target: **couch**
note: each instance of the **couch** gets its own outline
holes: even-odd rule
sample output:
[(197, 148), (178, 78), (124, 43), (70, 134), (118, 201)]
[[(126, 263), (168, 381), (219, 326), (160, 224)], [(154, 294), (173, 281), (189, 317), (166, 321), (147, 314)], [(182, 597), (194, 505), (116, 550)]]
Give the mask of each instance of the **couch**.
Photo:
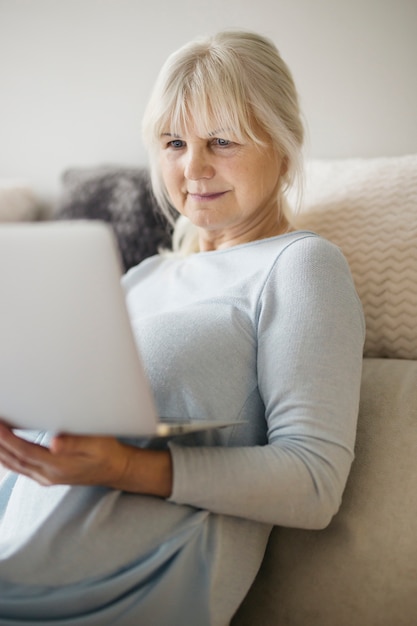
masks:
[(364, 308), (367, 326), (355, 460), (348, 480), (340, 510), (326, 529), (318, 531), (274, 528), (262, 566), (254, 584), (232, 622), (233, 626), (412, 626), (417, 625), (417, 156), (373, 159), (319, 160), (308, 164), (303, 210), (294, 216), (295, 225), (319, 232), (339, 245), (347, 258)]
[[(399, 157), (364, 159), (313, 160), (308, 163), (302, 210), (290, 214), (296, 226), (319, 232), (339, 245), (348, 260), (358, 292), (363, 304), (367, 325), (357, 439), (355, 458), (339, 511), (325, 530), (315, 531), (275, 527), (273, 531), (258, 575), (232, 622), (232, 626), (415, 626), (417, 618), (417, 155)], [(62, 197), (53, 219), (81, 218), (104, 219), (113, 224), (119, 243), (125, 269), (169, 243), (170, 229), (162, 217), (154, 217), (155, 200), (151, 194), (146, 169), (100, 166), (91, 168), (73, 168), (64, 173)]]

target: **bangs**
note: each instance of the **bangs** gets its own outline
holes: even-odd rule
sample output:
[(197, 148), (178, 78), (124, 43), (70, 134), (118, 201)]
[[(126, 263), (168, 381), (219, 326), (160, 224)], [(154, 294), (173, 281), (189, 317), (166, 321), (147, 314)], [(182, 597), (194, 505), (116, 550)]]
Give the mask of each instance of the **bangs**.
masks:
[(171, 83), (159, 99), (159, 114), (154, 110), (155, 117), (153, 125), (154, 135), (154, 140), (159, 140), (162, 133), (169, 132), (174, 135), (182, 136), (192, 130), (202, 137), (209, 136), (226, 131), (234, 136), (237, 141), (251, 141), (258, 144), (264, 143), (255, 130), (258, 126), (255, 121), (253, 110), (249, 103), (247, 94), (242, 82), (238, 78), (233, 80), (230, 74), (224, 71), (217, 59), (210, 57), (197, 59), (194, 65), (185, 75), (180, 73), (172, 79)]

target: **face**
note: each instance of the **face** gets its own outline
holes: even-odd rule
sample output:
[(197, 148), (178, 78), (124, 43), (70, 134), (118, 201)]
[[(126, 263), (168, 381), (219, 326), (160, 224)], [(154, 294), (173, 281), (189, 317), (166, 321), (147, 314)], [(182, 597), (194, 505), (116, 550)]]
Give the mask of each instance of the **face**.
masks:
[(266, 135), (261, 138), (267, 142), (264, 147), (249, 141), (240, 141), (229, 130), (215, 130), (207, 136), (201, 136), (193, 130), (174, 136), (168, 129), (160, 136), (160, 164), (162, 176), (172, 204), (182, 214), (188, 217), (200, 230), (200, 236), (209, 240), (217, 241), (220, 245), (228, 245), (275, 234), (278, 218), (277, 199), (281, 166), (281, 160)]

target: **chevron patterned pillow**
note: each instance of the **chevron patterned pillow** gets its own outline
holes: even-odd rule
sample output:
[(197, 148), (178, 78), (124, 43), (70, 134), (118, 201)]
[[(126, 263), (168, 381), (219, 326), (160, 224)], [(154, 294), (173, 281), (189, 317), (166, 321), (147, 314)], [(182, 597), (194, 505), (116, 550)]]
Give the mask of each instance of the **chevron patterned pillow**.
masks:
[(315, 231), (338, 245), (348, 260), (358, 293), (364, 307), (367, 329), (364, 356), (412, 359), (417, 359), (417, 154), (397, 157), (358, 159), (311, 160), (307, 165), (303, 208), (290, 218), (296, 227)]

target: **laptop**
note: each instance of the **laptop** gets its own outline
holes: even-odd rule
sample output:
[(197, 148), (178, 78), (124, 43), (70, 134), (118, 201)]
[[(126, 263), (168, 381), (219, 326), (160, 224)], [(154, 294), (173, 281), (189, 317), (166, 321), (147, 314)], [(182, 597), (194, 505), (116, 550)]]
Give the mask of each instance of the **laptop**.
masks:
[(85, 434), (106, 434), (120, 436), (171, 436), (208, 428), (218, 428), (231, 425), (236, 422), (200, 421), (180, 421), (173, 423), (159, 419), (150, 387), (133, 334), (121, 283), (122, 267), (116, 240), (111, 226), (98, 220), (67, 221), (5, 224), (0, 226), (0, 418), (14, 428)]

